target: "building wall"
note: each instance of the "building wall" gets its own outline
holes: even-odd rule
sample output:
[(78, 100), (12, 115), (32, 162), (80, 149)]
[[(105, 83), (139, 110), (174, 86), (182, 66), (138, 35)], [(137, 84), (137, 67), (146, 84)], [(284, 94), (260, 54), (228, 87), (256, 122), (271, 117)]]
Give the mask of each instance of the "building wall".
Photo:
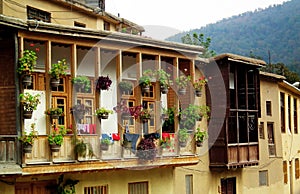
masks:
[(62, 6), (56, 3), (50, 1), (30, 0), (19, 0), (13, 4), (13, 1), (3, 1), (3, 14), (9, 16), (19, 18), (23, 20), (27, 20), (27, 10), (26, 5), (51, 13), (51, 23), (56, 24), (64, 25), (73, 26), (75, 21), (81, 23), (86, 24), (86, 28), (89, 28), (103, 30), (103, 20), (99, 18), (93, 17), (89, 15), (81, 12), (83, 10), (79, 10)]

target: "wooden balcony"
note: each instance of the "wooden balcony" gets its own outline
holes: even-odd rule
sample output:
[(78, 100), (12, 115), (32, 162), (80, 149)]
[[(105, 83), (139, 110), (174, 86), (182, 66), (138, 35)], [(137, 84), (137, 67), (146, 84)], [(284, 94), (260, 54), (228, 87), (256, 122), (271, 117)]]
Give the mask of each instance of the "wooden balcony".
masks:
[(122, 168), (157, 168), (161, 166), (180, 166), (198, 164), (199, 158), (196, 154), (195, 142), (193, 141), (192, 136), (189, 138), (187, 146), (182, 148), (178, 145), (175, 134), (171, 134), (172, 138), (171, 143), (168, 147), (163, 148), (159, 146), (159, 139), (155, 142), (157, 150), (156, 156), (154, 160), (144, 161), (146, 160), (141, 161), (136, 155), (136, 149), (127, 148), (122, 145), (122, 141), (114, 141), (109, 147), (107, 151), (101, 150), (100, 145), (99, 137), (95, 135), (85, 136), (79, 136), (84, 142), (88, 142), (91, 146), (93, 151), (93, 155), (77, 156), (74, 151), (74, 145), (72, 140), (72, 136), (64, 136), (64, 142), (61, 147), (59, 152), (51, 152), (48, 143), (46, 136), (41, 136), (35, 141), (32, 152), (24, 154), (23, 168), (22, 170), (23, 174), (35, 174), (82, 171), (119, 169)]

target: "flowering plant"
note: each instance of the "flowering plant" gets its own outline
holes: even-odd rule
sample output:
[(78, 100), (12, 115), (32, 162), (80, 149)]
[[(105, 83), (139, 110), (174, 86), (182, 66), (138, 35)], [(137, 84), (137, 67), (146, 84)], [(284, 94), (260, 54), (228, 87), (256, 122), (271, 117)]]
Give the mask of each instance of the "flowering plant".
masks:
[(19, 137), (19, 139), (22, 143), (24, 145), (33, 145), (35, 137), (36, 138), (38, 138), (38, 133), (39, 132), (35, 131), (35, 125), (37, 124), (33, 123), (31, 125), (31, 132), (28, 134), (24, 131), (21, 137)]
[(66, 71), (68, 68), (67, 63), (66, 65), (66, 60), (64, 59), (60, 60), (57, 63), (53, 64), (52, 63), (51, 69), (49, 73), (50, 74), (52, 78), (58, 79), (62, 76), (66, 75)]
[(88, 110), (85, 106), (84, 104), (76, 104), (78, 105), (74, 105), (71, 109), (71, 113), (80, 113), (84, 114), (84, 113), (88, 112)]
[(60, 108), (52, 108), (54, 107), (47, 109), (45, 112), (46, 115), (62, 115), (63, 114), (63, 110)]
[(175, 79), (176, 85), (177, 83), (178, 88), (186, 88), (188, 84), (188, 83), (191, 79), (191, 76), (180, 75), (180, 76)]
[(193, 85), (196, 90), (202, 90), (202, 87), (206, 85), (207, 81), (207, 80), (204, 76), (202, 77), (201, 77), (195, 81)]
[(20, 94), (20, 101), (24, 107), (24, 110), (28, 111), (32, 111), (37, 109), (37, 105), (41, 103), (40, 100), (40, 94), (32, 95), (30, 93), (26, 92), (25, 94)]
[(126, 113), (132, 115), (130, 116), (134, 116), (135, 120), (139, 115), (140, 117), (140, 113), (142, 109), (142, 106), (141, 105), (137, 106), (128, 107), (127, 105), (127, 101), (125, 100), (121, 100), (120, 103), (116, 104), (118, 105), (113, 108), (113, 110), (117, 113)]
[(101, 76), (99, 77), (96, 85), (96, 89), (99, 90), (108, 90), (112, 83), (112, 81), (109, 77), (108, 75), (106, 76)]
[(17, 70), (19, 74), (25, 73), (26, 74), (30, 74), (33, 70), (34, 65), (36, 65), (37, 56), (35, 51), (29, 50), (24, 50), (23, 52), (23, 56), (18, 60), (19, 66), (19, 68)]
[(150, 119), (151, 118), (151, 114), (152, 110), (150, 109), (142, 109), (139, 114), (140, 118), (143, 119)]
[(59, 126), (59, 128), (57, 128), (55, 127), (52, 133), (48, 135), (48, 141), (50, 145), (56, 144), (57, 145), (62, 145), (63, 141), (64, 134), (65, 135), (66, 135), (67, 131), (64, 126)]

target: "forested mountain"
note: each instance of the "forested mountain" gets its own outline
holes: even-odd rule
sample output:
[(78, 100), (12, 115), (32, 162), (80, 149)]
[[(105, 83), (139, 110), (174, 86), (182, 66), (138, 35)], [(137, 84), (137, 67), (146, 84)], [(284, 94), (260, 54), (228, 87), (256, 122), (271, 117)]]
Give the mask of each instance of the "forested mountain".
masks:
[[(247, 12), (239, 15), (224, 19), (216, 23), (207, 25), (199, 29), (195, 29), (190, 31), (177, 34), (167, 39), (167, 40), (181, 42), (181, 37), (188, 33), (193, 34), (195, 31), (197, 34), (202, 33), (207, 37), (210, 37), (212, 41), (209, 48), (219, 54), (227, 52), (247, 56), (253, 56), (260, 57), (267, 62), (276, 63), (283, 63), (288, 66), (291, 70), (296, 71), (300, 74), (300, 0), (292, 0), (286, 2), (281, 5), (273, 5), (265, 9), (260, 9), (253, 12)], [(196, 17), (194, 21), (198, 21)]]

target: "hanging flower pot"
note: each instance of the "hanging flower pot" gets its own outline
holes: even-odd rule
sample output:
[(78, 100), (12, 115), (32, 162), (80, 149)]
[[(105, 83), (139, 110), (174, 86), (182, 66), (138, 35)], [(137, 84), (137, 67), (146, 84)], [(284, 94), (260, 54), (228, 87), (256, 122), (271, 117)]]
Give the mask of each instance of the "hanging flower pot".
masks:
[(32, 147), (34, 147), (30, 144), (23, 144), (23, 152), (26, 153), (31, 153), (32, 151)]
[(187, 141), (180, 141), (179, 143), (180, 147), (186, 147), (187, 143)]
[(161, 93), (163, 94), (167, 94), (168, 92), (168, 86), (164, 85), (161, 85), (160, 88)]
[(32, 78), (30, 74), (24, 74), (22, 77), (22, 82), (24, 86), (30, 86), (32, 83)]
[(54, 115), (50, 115), (50, 117), (53, 121), (53, 119), (58, 119), (59, 117), (59, 115), (55, 114)]
[(131, 118), (131, 114), (129, 113), (122, 113), (121, 118), (124, 120), (129, 120)]
[(31, 110), (24, 110), (23, 113), (23, 118), (26, 119), (31, 119), (32, 117), (33, 111)]
[(195, 94), (197, 97), (201, 97), (202, 95), (202, 91), (201, 90), (197, 90), (196, 88), (195, 93)]
[(101, 143), (100, 147), (102, 151), (107, 151), (109, 147), (109, 145), (107, 144)]
[(96, 85), (96, 89), (99, 90), (108, 90), (110, 87), (112, 83), (112, 81), (109, 77), (108, 75), (106, 76), (100, 76), (97, 81)]
[(203, 146), (203, 142), (199, 141), (196, 141), (196, 146), (198, 147), (202, 147)]
[(51, 152), (59, 152), (60, 150), (61, 145), (54, 144), (50, 144), (49, 143)]
[(150, 86), (148, 85), (141, 85), (142, 94), (143, 93), (149, 93), (150, 91)]
[(50, 81), (51, 87), (58, 87), (60, 82), (60, 79), (53, 78), (52, 77)]

